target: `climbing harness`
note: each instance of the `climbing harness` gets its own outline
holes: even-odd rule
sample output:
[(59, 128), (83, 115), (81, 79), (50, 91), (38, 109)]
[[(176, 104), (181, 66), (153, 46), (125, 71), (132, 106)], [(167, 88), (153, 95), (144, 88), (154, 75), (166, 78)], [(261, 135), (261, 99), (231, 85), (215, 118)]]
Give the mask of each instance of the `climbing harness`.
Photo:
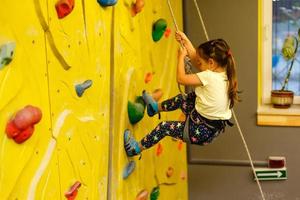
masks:
[[(262, 200), (265, 200), (264, 194), (262, 190), (261, 185), (256, 174), (254, 166), (248, 146), (246, 142), (243, 134), (236, 116), (234, 111), (235, 110), (231, 109), (235, 121), (244, 146), (249, 159), (252, 170), (257, 184), (261, 195)], [(207, 32), (202, 16), (198, 5), (197, 0), (194, 0), (194, 3), (197, 10), (198, 15), (202, 25), (205, 35), (207, 41), (209, 41), (209, 38)], [(184, 128), (184, 132), (186, 132), (184, 135), (184, 140), (190, 141), (189, 140), (188, 132), (189, 122), (190, 116), (188, 115), (186, 120), (186, 124)], [(171, 4), (170, 5), (170, 0), (167, 0), (169, 9), (176, 29), (177, 32), (178, 30), (178, 26), (176, 22), (176, 21)], [(180, 90), (181, 94), (182, 92), (180, 86), (178, 86)]]
[[(190, 121), (197, 125), (203, 124), (204, 125), (210, 129), (217, 132), (217, 133), (224, 132), (225, 130), (226, 125), (232, 126), (235, 125), (228, 120), (210, 120), (204, 117), (199, 114), (198, 113), (195, 108), (187, 115), (187, 117), (184, 128), (183, 135), (183, 141), (185, 141), (187, 143), (191, 144), (191, 142), (189, 136), (189, 125)], [(195, 115), (197, 116), (194, 116)]]

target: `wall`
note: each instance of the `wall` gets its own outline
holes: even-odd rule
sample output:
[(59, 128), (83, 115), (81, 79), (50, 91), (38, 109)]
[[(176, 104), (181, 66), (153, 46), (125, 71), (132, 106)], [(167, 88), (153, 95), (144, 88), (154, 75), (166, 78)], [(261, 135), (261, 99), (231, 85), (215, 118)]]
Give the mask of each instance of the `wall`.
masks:
[[(299, 168), (300, 163), (298, 157), (300, 150), (299, 143), (299, 128), (295, 127), (265, 127), (256, 125), (257, 96), (258, 52), (258, 2), (250, 0), (227, 0), (226, 2), (219, 0), (212, 1), (204, 0), (198, 1), (208, 33), (211, 39), (216, 38), (223, 38), (230, 44), (237, 63), (239, 87), (242, 92), (242, 102), (235, 107), (235, 111), (249, 148), (252, 155), (253, 160), (264, 161), (270, 156), (274, 155), (285, 156), (287, 160), (288, 176), (288, 180), (284, 181), (279, 181), (261, 182), (266, 199), (279, 200), (295, 200), (300, 198), (300, 193), (298, 188)], [(254, 181), (250, 167), (209, 165), (199, 165), (189, 164), (188, 168), (189, 174), (189, 195), (191, 200), (202, 199), (210, 200), (223, 199), (234, 199), (253, 200), (260, 199), (259, 191)], [(227, 128), (225, 133), (218, 138), (213, 144), (204, 147), (192, 146), (191, 151), (192, 155), (198, 159), (235, 160), (243, 160), (247, 161), (248, 159), (236, 126), (232, 128)], [(184, 29), (192, 41), (196, 46), (205, 40), (205, 38), (193, 1), (184, 1)]]
[[(150, 193), (155, 186), (160, 186), (160, 199), (187, 199), (187, 171), (185, 146), (179, 141), (168, 138), (155, 147), (143, 153), (142, 158), (127, 158), (123, 148), (123, 131), (130, 128), (138, 139), (154, 128), (159, 121), (156, 117), (150, 118), (146, 116), (136, 126), (129, 123), (127, 111), (127, 101), (133, 101), (145, 89), (149, 91), (159, 88), (164, 92), (163, 99), (178, 93), (175, 76), (176, 72), (177, 44), (174, 38), (174, 29), (167, 5), (157, 0), (146, 2), (143, 12), (134, 17), (130, 16), (131, 0), (121, 0), (113, 7), (102, 8), (96, 1), (76, 1), (74, 9), (69, 15), (62, 19), (58, 19), (54, 6), (56, 1), (25, 0), (20, 3), (6, 0), (2, 0), (0, 11), (0, 45), (10, 41), (16, 41), (16, 49), (11, 63), (0, 70), (0, 126), (2, 134), (0, 134), (0, 199), (66, 199), (64, 195), (77, 180), (81, 183), (76, 199), (133, 199), (144, 188)], [(28, 104), (42, 109), (42, 119), (35, 127), (33, 135), (21, 145), (6, 136), (5, 130), (8, 120), (14, 117), (16, 113)], [(171, 37), (164, 37), (156, 43), (151, 39), (152, 25), (158, 18), (165, 18), (171, 31)], [(74, 86), (86, 80), (93, 80), (92, 86), (80, 97), (76, 95)], [(123, 169), (130, 160), (136, 161), (136, 169), (126, 180), (122, 179)], [(180, 27), (182, 26), (182, 5), (178, 0), (174, 5), (174, 11)], [(180, 116), (179, 112), (162, 115), (162, 120), (173, 119), (177, 120)], [(147, 84), (143, 81), (147, 72), (153, 73), (153, 80)], [(173, 175), (168, 178), (165, 173), (170, 166), (174, 169)], [(163, 151), (158, 155), (158, 148)]]

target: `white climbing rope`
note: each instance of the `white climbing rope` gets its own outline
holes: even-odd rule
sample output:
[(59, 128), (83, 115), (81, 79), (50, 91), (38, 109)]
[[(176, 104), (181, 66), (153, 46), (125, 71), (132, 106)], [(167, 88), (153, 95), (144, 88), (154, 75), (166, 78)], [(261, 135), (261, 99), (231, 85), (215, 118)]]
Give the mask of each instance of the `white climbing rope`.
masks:
[[(173, 21), (176, 31), (180, 31), (179, 30), (176, 20), (173, 10), (171, 5), (170, 0), (167, 0), (168, 5)], [(185, 71), (189, 73), (191, 72), (191, 64), (189, 64), (189, 60), (185, 59)], [(179, 90), (182, 95), (182, 96), (185, 100), (187, 95), (182, 91), (179, 82), (177, 85)], [(184, 48), (184, 46), (182, 42), (183, 41), (180, 41), (181, 47), (182, 48)]]
[[(263, 193), (261, 185), (255, 172), (254, 164), (253, 163), (249, 149), (243, 134), (241, 129), (237, 118), (233, 109), (232, 108), (232, 113), (237, 126), (239, 132), (244, 146), (249, 159), (252, 170), (257, 184), (261, 195), (262, 200), (265, 200), (264, 193)], [(205, 35), (207, 41), (209, 41), (209, 38), (207, 32), (202, 16), (198, 5), (197, 0), (194, 0), (194, 3), (197, 10), (198, 15), (202, 25)], [(178, 26), (173, 12), (172, 7), (170, 3), (170, 0), (166, 0), (168, 1), (168, 5), (171, 13), (176, 30), (178, 31)]]

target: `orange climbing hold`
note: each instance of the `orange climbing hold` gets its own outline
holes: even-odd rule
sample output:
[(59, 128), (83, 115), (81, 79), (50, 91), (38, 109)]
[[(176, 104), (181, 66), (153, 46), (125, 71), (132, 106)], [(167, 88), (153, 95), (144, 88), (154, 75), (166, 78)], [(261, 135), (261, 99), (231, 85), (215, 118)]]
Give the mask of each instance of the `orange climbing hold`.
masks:
[(144, 0), (136, 0), (136, 1), (132, 6), (132, 15), (133, 17), (137, 15), (137, 14), (141, 12), (144, 6), (145, 5)]
[(144, 81), (146, 84), (150, 82), (153, 78), (154, 73), (153, 72), (150, 72), (146, 73)]
[(171, 33), (171, 29), (169, 28), (167, 28), (164, 34), (164, 35), (167, 39), (169, 37)]
[(181, 151), (183, 147), (183, 141), (181, 140), (179, 140), (177, 147), (179, 151)]
[(167, 172), (166, 170), (166, 175), (169, 179), (173, 174), (174, 172), (174, 168), (172, 167), (168, 167)]
[(163, 96), (163, 92), (162, 89), (158, 89), (160, 88), (156, 89), (152, 92), (152, 96), (154, 100), (158, 102), (161, 98)]
[(156, 151), (156, 156), (160, 156), (162, 154), (163, 150), (163, 147), (160, 142), (157, 146)]

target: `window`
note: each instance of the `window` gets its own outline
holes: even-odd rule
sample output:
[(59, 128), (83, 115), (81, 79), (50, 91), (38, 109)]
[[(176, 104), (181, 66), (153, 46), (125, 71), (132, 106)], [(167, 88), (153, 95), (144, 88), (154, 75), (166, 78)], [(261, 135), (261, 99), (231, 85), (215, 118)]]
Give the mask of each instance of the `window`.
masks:
[[(300, 0), (259, 0), (259, 51), (259, 95), (258, 124), (263, 125), (291, 125), (300, 126), (300, 59), (296, 59), (292, 70), (287, 89), (291, 90), (295, 93), (294, 103), (292, 107), (288, 109), (274, 109), (270, 104), (270, 100), (271, 90), (280, 89), (289, 66), (289, 61), (285, 61), (281, 54), (281, 49), (285, 38), (289, 33), (294, 35), (297, 33), (300, 26)], [(270, 121), (267, 123), (262, 122), (261, 119), (268, 116), (273, 119), (277, 118), (274, 122)], [(284, 117), (280, 119), (286, 122), (278, 122), (278, 116)], [(290, 123), (292, 119), (294, 123)]]
[[(290, 34), (294, 35), (298, 35), (298, 30), (300, 26), (300, 0), (273, 0), (272, 22), (272, 89), (280, 89), (284, 80), (284, 77), (287, 72), (289, 66), (291, 61), (287, 62), (285, 60), (281, 55), (281, 50), (285, 37)], [(296, 59), (294, 63), (289, 81), (288, 89), (294, 91), (295, 96), (300, 96), (300, 60)]]

